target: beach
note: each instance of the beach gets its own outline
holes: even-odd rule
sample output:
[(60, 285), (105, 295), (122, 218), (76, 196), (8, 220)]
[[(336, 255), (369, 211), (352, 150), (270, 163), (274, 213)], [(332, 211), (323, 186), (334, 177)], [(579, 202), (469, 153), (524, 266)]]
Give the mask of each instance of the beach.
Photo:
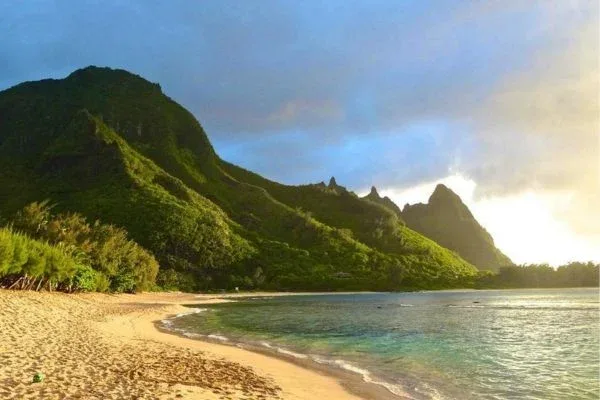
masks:
[[(0, 290), (0, 398), (7, 399), (241, 399), (354, 399), (379, 397), (349, 380), (342, 385), (341, 380), (330, 374), (306, 368), (288, 361), (230, 346), (195, 340), (163, 332), (156, 327), (157, 322), (191, 310), (181, 304), (202, 304), (229, 301), (220, 297), (173, 293), (152, 293), (132, 295), (73, 294)], [(32, 383), (36, 372), (45, 375), (42, 383)]]

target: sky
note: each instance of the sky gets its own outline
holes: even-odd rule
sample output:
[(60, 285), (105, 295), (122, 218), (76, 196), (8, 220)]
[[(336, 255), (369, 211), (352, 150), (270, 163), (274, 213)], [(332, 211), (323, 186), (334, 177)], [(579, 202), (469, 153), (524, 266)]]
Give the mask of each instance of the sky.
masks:
[(32, 0), (19, 2), (0, 1), (0, 90), (26, 80), (64, 77), (75, 69), (91, 65), (124, 68), (160, 84), (164, 92), (190, 110), (198, 118), (221, 157), (270, 178), (288, 184), (314, 183), (335, 176), (339, 183), (361, 194), (374, 185), (402, 207), (405, 203), (426, 202), (436, 183), (443, 182), (457, 192), (494, 238), (499, 248), (517, 263), (548, 262), (555, 265), (572, 260), (600, 260), (600, 13), (598, 0), (464, 1), (449, 0), (381, 1), (151, 1)]

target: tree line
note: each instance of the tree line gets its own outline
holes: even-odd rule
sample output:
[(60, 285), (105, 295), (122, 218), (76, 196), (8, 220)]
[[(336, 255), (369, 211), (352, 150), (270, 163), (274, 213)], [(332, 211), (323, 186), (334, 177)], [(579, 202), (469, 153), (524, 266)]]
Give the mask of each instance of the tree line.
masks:
[(507, 266), (501, 267), (497, 273), (485, 272), (481, 273), (475, 284), (476, 288), (547, 288), (570, 287), (599, 287), (600, 264), (589, 262), (572, 262), (567, 264), (554, 268), (546, 264), (537, 264), (518, 266)]
[[(89, 222), (81, 214), (69, 212), (54, 214), (48, 201), (29, 203), (0, 227), (0, 288), (31, 290), (56, 290), (68, 292), (88, 291), (133, 293), (146, 290), (196, 290), (200, 287), (199, 276), (195, 276), (192, 282), (182, 281), (180, 276), (168, 264), (157, 280), (159, 265), (153, 254), (128, 237), (127, 231), (114, 225), (104, 224), (99, 221)], [(499, 288), (599, 287), (600, 264), (575, 262), (553, 268), (546, 264), (502, 267), (497, 272), (483, 271), (476, 276), (458, 280), (440, 276), (435, 279), (428, 277), (428, 265), (411, 263), (410, 257), (379, 257), (375, 254), (358, 254), (363, 257), (358, 261), (356, 253), (330, 248), (320, 253), (291, 248), (285, 243), (265, 241), (258, 246), (259, 250), (253, 257), (234, 263), (231, 267), (216, 271), (204, 285), (204, 290), (219, 288), (230, 289), (237, 287), (247, 290), (263, 289), (268, 290), (360, 290), (366, 288), (373, 290), (409, 290), (421, 288), (472, 287), (481, 289)], [(358, 266), (341, 275), (331, 266), (338, 262)], [(336, 259), (343, 254), (350, 258), (343, 260)]]

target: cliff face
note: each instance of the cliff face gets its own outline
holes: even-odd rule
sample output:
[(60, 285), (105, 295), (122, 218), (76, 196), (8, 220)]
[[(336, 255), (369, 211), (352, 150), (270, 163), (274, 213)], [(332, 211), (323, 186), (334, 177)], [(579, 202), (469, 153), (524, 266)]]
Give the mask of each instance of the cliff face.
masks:
[(504, 265), (512, 265), (512, 261), (498, 249), (496, 248), (492, 237), (478, 222), (457, 194), (447, 187), (441, 184), (436, 187), (427, 204), (406, 205), (402, 211), (402, 215), (407, 225), (416, 231), (434, 240), (443, 246), (455, 251), (468, 261), (480, 269), (495, 270)]

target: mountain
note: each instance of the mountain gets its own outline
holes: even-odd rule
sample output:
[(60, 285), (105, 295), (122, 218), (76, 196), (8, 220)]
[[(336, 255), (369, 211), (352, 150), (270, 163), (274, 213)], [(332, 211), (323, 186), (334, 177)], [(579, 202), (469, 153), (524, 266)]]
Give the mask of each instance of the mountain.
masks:
[(288, 186), (271, 181), (219, 158), (200, 124), (190, 113), (163, 93), (161, 87), (127, 71), (107, 68), (88, 67), (74, 72), (64, 79), (27, 82), (0, 92), (0, 213), (7, 218), (28, 202), (49, 198), (58, 210), (79, 212), (88, 217), (124, 227), (136, 241), (153, 252), (160, 262), (159, 285), (189, 290), (232, 287), (276, 289), (353, 289), (394, 290), (402, 288), (449, 287), (462, 285), (476, 274), (476, 269), (459, 256), (406, 226), (398, 213), (382, 204), (359, 197), (331, 180), (330, 184)]
[(402, 214), (401, 210), (390, 198), (386, 196), (382, 198), (379, 194), (375, 186), (372, 186), (370, 193), (363, 198), (375, 203), (380, 204), (386, 207), (394, 212), (398, 217), (402, 219)]
[(406, 205), (402, 211), (402, 215), (408, 226), (418, 232), (434, 240), (443, 246), (455, 251), (468, 261), (481, 269), (496, 270), (501, 266), (513, 265), (512, 261), (495, 247), (493, 239), (489, 233), (479, 224), (470, 211), (457, 194), (443, 184), (438, 184), (427, 204)]

